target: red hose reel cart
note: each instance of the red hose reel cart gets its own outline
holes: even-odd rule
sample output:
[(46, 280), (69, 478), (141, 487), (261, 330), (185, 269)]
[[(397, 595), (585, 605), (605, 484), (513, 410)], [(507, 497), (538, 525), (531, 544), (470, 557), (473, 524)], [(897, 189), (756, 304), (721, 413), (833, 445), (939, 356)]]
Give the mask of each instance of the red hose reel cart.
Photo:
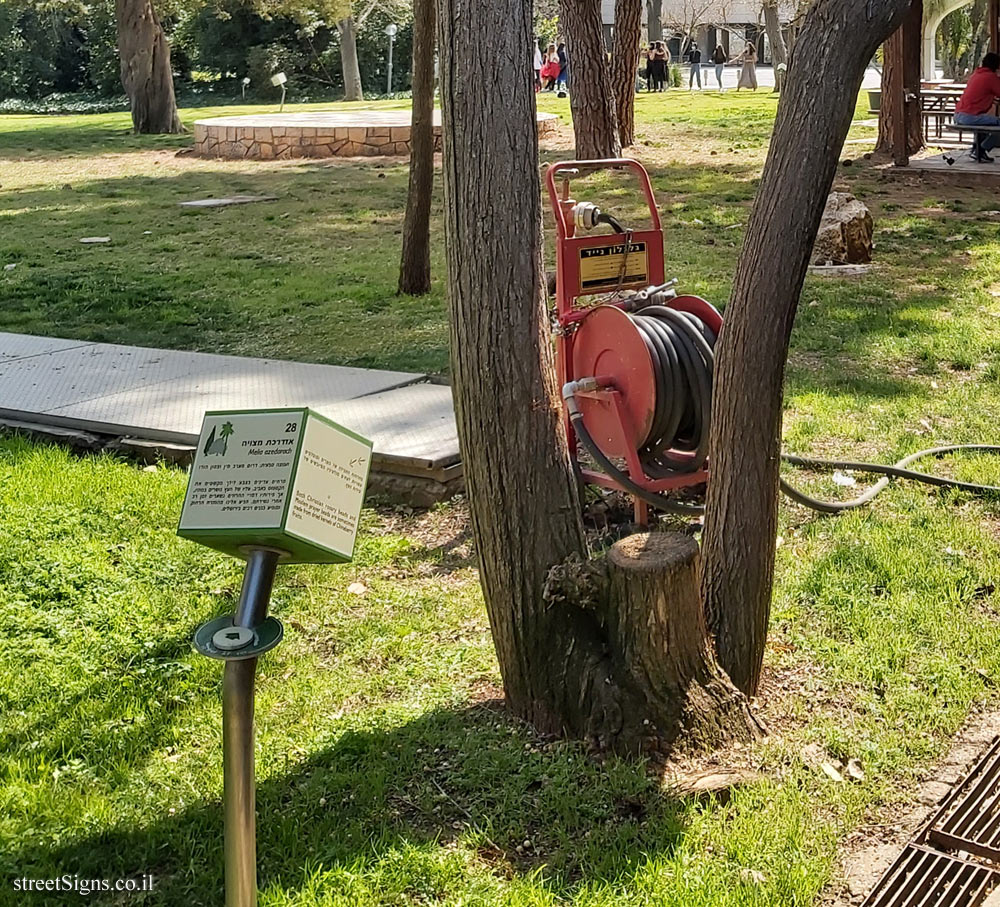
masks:
[[(648, 174), (638, 162), (626, 159), (557, 162), (549, 167), (545, 179), (557, 228), (556, 345), (558, 375), (566, 404), (565, 419), (571, 454), (580, 476), (588, 483), (629, 492), (633, 497), (637, 523), (648, 522), (648, 506), (694, 514), (696, 508), (668, 501), (660, 493), (706, 482), (708, 421), (711, 392), (712, 348), (723, 323), (720, 313), (701, 297), (675, 294), (673, 281), (665, 282), (663, 234)], [(628, 229), (590, 202), (578, 202), (570, 196), (571, 181), (580, 177), (607, 170), (632, 172), (648, 207), (649, 225), (644, 229)], [(581, 447), (601, 469), (580, 464)]]

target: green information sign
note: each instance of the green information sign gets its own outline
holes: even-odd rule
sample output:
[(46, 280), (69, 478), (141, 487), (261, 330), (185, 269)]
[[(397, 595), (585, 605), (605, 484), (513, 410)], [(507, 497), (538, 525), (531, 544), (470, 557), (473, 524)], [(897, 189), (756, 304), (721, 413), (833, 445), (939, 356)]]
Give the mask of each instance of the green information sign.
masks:
[(351, 560), (371, 462), (372, 442), (306, 408), (247, 411), (209, 412), (205, 415), (178, 530), (178, 535), (236, 556), (243, 556), (248, 546), (280, 548), (289, 554), (288, 563), (339, 563)]

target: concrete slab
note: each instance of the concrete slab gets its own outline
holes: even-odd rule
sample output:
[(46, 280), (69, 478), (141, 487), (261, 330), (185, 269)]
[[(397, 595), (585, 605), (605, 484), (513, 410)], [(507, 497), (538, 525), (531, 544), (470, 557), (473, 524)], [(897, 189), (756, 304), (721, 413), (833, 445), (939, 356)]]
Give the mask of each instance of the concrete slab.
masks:
[(93, 345), (91, 342), (70, 340), (0, 332), (0, 363), (5, 363), (21, 359), (25, 359), (57, 351)]
[(205, 410), (308, 406), (373, 439), (378, 469), (444, 481), (454, 476), (460, 462), (450, 387), (429, 383), (425, 375), (92, 343), (0, 333), (0, 418), (152, 442), (195, 445)]
[(228, 206), (278, 200), (278, 196), (262, 196), (238, 195), (229, 197), (200, 199), (180, 202), (179, 205), (184, 207), (203, 208), (225, 207)]

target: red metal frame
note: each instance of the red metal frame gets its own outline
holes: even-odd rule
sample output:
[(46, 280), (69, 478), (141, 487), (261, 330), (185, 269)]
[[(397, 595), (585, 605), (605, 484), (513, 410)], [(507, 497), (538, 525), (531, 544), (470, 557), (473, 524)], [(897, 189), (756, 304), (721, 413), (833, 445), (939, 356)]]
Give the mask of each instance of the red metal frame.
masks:
[[(577, 306), (580, 297), (609, 294), (584, 291), (580, 282), (580, 249), (608, 246), (610, 240), (646, 243), (647, 265), (646, 279), (639, 282), (619, 282), (604, 303), (622, 308), (622, 301), (614, 298), (617, 291), (639, 289), (664, 283), (663, 232), (648, 174), (638, 161), (626, 159), (585, 160), (553, 163), (546, 172), (545, 181), (556, 224), (556, 314), (559, 328), (556, 339), (557, 368), (560, 385), (582, 377), (602, 377), (573, 374), (574, 331), (595, 307)], [(572, 208), (576, 203), (569, 193), (571, 179), (601, 170), (629, 170), (634, 173), (646, 202), (651, 225), (650, 229), (631, 231), (619, 239), (607, 234), (576, 236)], [(576, 395), (589, 403), (607, 407), (614, 413), (618, 431), (612, 446), (623, 451), (626, 470), (631, 480), (654, 493), (705, 483), (708, 477), (707, 469), (655, 479), (645, 474), (634, 446), (627, 439), (636, 437), (623, 401), (623, 388), (610, 386)], [(699, 316), (717, 336), (723, 320), (715, 308), (697, 296), (679, 296), (667, 305)], [(580, 475), (589, 483), (620, 491), (618, 483), (605, 473), (578, 467)], [(572, 457), (577, 463), (577, 437), (565, 412), (564, 421)], [(636, 522), (648, 523), (648, 509), (644, 502), (635, 499)]]

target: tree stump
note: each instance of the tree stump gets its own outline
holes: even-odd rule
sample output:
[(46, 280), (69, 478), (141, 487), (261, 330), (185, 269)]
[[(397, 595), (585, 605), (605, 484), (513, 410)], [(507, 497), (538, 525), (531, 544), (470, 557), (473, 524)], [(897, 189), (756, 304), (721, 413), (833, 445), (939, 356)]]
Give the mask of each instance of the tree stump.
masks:
[(746, 698), (737, 690), (715, 660), (699, 590), (700, 552), (695, 540), (683, 534), (657, 532), (632, 535), (614, 544), (608, 556), (609, 595), (608, 634), (624, 673), (635, 687), (636, 703), (646, 703), (640, 721), (650, 736), (669, 742), (682, 734), (697, 744), (710, 745), (727, 738), (747, 738), (760, 734), (760, 727), (750, 714)]

